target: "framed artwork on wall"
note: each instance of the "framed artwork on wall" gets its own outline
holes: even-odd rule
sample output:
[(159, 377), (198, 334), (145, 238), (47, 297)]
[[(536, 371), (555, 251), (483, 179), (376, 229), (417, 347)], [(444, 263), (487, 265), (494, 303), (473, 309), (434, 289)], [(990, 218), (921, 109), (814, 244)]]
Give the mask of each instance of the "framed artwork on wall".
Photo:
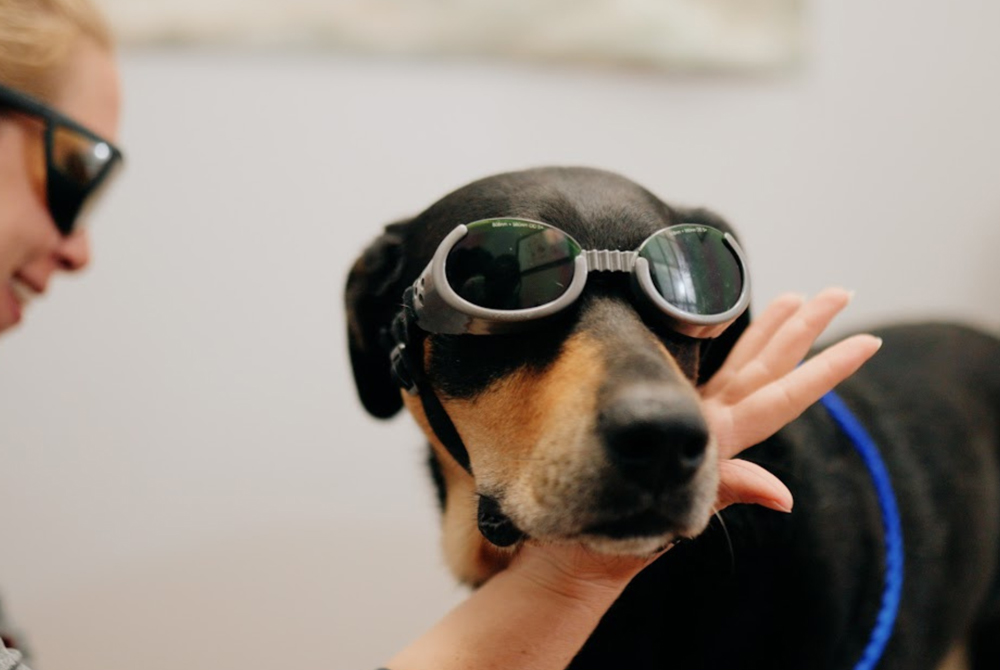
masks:
[(125, 44), (218, 44), (260, 47), (317, 47), (340, 51), (402, 56), (482, 57), (533, 61), (617, 65), (673, 71), (713, 71), (754, 72), (786, 69), (797, 64), (802, 53), (802, 0), (140, 0), (100, 0)]

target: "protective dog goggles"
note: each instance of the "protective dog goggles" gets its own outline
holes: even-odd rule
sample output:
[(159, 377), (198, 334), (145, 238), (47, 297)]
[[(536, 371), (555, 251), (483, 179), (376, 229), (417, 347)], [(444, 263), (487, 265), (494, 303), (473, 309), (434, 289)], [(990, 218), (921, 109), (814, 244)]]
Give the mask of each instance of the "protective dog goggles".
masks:
[(458, 226), (442, 241), (432, 260), (412, 287), (416, 325), (426, 332), (441, 334), (494, 334), (514, 332), (531, 326), (534, 322), (564, 310), (581, 296), (589, 271), (631, 273), (633, 294), (664, 314), (673, 329), (689, 337), (715, 338), (745, 310), (749, 301), (749, 281), (743, 252), (732, 235), (702, 224), (678, 224), (653, 233), (634, 251), (606, 250), (584, 250), (570, 235), (546, 223), (516, 218), (496, 218)]
[(0, 110), (8, 109), (40, 119), (44, 124), (46, 171), (46, 196), (48, 208), (59, 231), (66, 236), (72, 234), (81, 211), (108, 178), (114, 167), (122, 161), (122, 153), (113, 144), (42, 103), (18, 91), (0, 84)]

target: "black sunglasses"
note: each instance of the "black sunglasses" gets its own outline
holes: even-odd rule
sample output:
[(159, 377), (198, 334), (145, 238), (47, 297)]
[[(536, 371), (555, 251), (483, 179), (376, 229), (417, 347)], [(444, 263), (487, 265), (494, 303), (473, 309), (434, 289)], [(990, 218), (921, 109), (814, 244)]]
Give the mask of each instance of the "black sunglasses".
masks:
[(92, 201), (100, 187), (108, 182), (109, 176), (123, 160), (122, 152), (112, 143), (44, 104), (21, 92), (0, 84), (0, 111), (7, 109), (35, 117), (43, 121), (45, 127), (46, 197), (50, 213), (59, 231), (66, 236), (72, 234), (88, 200)]

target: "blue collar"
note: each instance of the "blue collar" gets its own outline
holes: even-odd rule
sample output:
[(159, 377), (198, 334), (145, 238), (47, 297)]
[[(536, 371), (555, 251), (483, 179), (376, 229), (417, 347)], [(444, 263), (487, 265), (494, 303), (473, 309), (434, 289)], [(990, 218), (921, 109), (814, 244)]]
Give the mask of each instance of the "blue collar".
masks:
[(819, 400), (834, 420), (848, 436), (864, 462), (875, 487), (880, 508), (884, 534), (885, 564), (884, 588), (881, 599), (881, 606), (867, 644), (854, 670), (873, 670), (880, 660), (893, 630), (898, 612), (904, 578), (903, 538), (900, 516), (890, 477), (875, 442), (839, 396), (831, 391)]

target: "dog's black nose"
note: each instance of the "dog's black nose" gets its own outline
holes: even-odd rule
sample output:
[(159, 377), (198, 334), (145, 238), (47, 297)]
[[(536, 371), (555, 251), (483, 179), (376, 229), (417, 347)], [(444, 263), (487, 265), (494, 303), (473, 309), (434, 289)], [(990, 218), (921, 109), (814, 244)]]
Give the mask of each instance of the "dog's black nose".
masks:
[(707, 427), (694, 400), (657, 387), (645, 387), (617, 393), (599, 414), (598, 430), (604, 442), (609, 460), (625, 478), (651, 491), (658, 491), (666, 486), (682, 484), (690, 479), (704, 460), (709, 437)]

